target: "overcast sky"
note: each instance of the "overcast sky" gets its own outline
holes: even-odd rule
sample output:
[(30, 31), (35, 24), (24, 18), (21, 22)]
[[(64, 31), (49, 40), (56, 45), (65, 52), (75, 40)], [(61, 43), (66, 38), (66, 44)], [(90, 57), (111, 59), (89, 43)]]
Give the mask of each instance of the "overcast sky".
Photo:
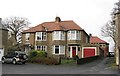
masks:
[[(101, 28), (109, 19), (110, 21), (110, 14), (112, 10), (113, 6), (114, 8), (114, 3), (118, 1), (119, 0), (0, 0), (0, 11), (1, 9), (0, 16), (1, 18), (5, 19), (5, 18), (13, 16), (24, 17), (28, 18), (31, 23), (30, 26), (36, 26), (38, 24), (45, 22), (54, 21), (56, 16), (58, 16), (60, 17), (62, 21), (67, 20), (72, 20), (74, 21), (89, 34), (90, 33), (92, 33), (92, 35), (97, 35), (95, 36), (101, 37), (100, 27)], [(110, 41), (109, 39), (108, 42)]]

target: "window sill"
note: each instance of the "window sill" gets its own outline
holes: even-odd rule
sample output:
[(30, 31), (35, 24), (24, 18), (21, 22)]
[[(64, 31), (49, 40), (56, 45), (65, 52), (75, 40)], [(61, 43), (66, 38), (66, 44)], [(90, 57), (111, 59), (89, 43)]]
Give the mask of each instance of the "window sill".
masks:
[(82, 40), (80, 39), (67, 39), (71, 41), (74, 40)]
[(31, 40), (27, 40), (25, 41), (29, 41)]
[(46, 40), (35, 40), (38, 41), (48, 41)]
[[(64, 41), (65, 39), (62, 40), (62, 38), (61, 41)], [(58, 40), (53, 40), (53, 41), (57, 41)], [(59, 40), (60, 40), (59, 38), (58, 41)]]
[(52, 54), (55, 55), (66, 55), (64, 54)]

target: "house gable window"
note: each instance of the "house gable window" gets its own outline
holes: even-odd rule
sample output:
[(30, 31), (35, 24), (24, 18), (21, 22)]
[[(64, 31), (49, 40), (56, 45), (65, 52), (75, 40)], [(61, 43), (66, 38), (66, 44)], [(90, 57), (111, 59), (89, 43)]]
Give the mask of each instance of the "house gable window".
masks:
[(68, 31), (68, 40), (80, 40), (80, 31), (75, 30), (72, 30)]
[(60, 55), (64, 55), (65, 53), (65, 47), (63, 45), (59, 45), (58, 47), (58, 45), (54, 45), (53, 48), (53, 54)]
[(41, 45), (36, 45), (36, 50), (45, 51), (47, 51), (47, 46)]
[(65, 35), (64, 31), (54, 31), (53, 34), (53, 40), (65, 40)]
[(26, 33), (25, 36), (26, 41), (29, 41), (30, 35), (30, 33)]
[(46, 41), (47, 37), (47, 33), (45, 32), (36, 32), (36, 40), (45, 41)]

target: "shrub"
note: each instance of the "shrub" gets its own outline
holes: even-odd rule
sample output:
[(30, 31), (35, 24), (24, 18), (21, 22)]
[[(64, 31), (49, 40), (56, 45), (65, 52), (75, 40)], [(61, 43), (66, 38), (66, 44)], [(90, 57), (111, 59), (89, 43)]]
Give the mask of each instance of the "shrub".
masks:
[(75, 55), (73, 58), (73, 60), (75, 60), (79, 59), (78, 55)]
[(39, 51), (33, 50), (31, 51), (29, 56), (31, 57), (29, 58), (37, 57), (35, 56), (40, 57), (47, 57), (47, 53), (43, 51)]
[(47, 53), (43, 51), (38, 51), (34, 50), (30, 52), (29, 58), (29, 62), (35, 63), (39, 63), (49, 65), (56, 65), (60, 63), (58, 61), (57, 58), (51, 57), (47, 57)]
[(47, 57), (47, 53), (43, 51), (37, 51), (37, 56), (40, 57)]
[(30, 55), (30, 58), (36, 57), (37, 55), (37, 51), (33, 51), (35, 50), (31, 51), (29, 57)]

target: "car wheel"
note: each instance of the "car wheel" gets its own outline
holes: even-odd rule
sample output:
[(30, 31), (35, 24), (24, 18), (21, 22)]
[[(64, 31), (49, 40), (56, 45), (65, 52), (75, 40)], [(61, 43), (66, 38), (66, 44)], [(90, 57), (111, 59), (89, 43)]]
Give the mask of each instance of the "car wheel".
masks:
[(2, 64), (6, 63), (5, 62), (5, 59), (2, 58)]
[(25, 62), (22, 62), (22, 64), (25, 64)]
[(15, 65), (16, 64), (16, 60), (14, 60), (11, 62)]

